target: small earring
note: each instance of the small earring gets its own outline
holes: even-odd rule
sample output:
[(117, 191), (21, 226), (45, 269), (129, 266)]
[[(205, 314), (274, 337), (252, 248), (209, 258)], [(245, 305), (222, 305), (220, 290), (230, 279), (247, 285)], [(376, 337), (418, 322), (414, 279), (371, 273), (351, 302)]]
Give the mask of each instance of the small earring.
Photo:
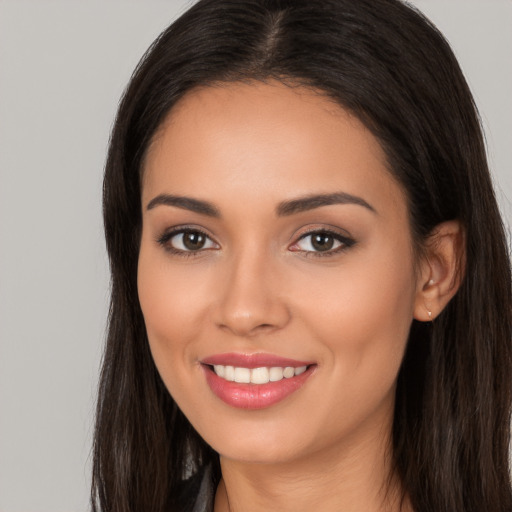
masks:
[(432, 286), (434, 284), (434, 280), (432, 279), (430, 279), (428, 283), (429, 286)]

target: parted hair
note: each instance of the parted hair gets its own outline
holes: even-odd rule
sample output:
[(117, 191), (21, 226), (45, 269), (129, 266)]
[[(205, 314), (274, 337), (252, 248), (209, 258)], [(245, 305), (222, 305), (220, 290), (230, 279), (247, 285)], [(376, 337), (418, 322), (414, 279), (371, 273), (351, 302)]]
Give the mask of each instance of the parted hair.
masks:
[(137, 265), (141, 232), (141, 177), (145, 153), (157, 129), (179, 99), (196, 87), (243, 81), (279, 80), (291, 87), (303, 86), (328, 96), (360, 119), (378, 139), (387, 156), (389, 168), (406, 193), (414, 245), (419, 255), (438, 223), (457, 218), (464, 231), (465, 257), (460, 266), (461, 284), (455, 296), (433, 323), (412, 322), (406, 353), (398, 375), (392, 437), (393, 470), (416, 512), (510, 512), (512, 508), (509, 450), (512, 391), (512, 308), (510, 262), (505, 233), (493, 190), (479, 117), (470, 91), (448, 42), (420, 12), (398, 0), (200, 0), (163, 32), (144, 55), (125, 90), (112, 131), (105, 170), (103, 197), (105, 235), (111, 270), (111, 300), (106, 343), (99, 386), (93, 454), (92, 508), (95, 512), (154, 512), (191, 510), (198, 487), (189, 483), (208, 466), (212, 489), (220, 479), (219, 455), (202, 440), (169, 395), (153, 363), (137, 292)]

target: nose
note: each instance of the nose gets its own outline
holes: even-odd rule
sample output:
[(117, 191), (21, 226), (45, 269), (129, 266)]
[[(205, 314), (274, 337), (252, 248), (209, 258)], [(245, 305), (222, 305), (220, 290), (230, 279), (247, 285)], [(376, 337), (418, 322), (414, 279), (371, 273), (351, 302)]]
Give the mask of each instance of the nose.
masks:
[(216, 311), (216, 323), (218, 327), (240, 337), (252, 337), (265, 333), (269, 333), (281, 329), (287, 325), (290, 319), (290, 312), (282, 292), (282, 278), (279, 274), (279, 270), (270, 258), (253, 251), (247, 251), (230, 262), (222, 276)]

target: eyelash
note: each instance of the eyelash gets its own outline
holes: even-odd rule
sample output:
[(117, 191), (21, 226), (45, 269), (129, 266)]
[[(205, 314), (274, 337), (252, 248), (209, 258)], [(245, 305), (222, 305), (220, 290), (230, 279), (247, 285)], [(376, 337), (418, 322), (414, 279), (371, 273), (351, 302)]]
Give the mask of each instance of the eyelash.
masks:
[[(292, 250), (292, 252), (301, 252), (307, 257), (329, 257), (334, 256), (345, 251), (356, 244), (356, 240), (329, 229), (315, 229), (303, 234), (293, 243), (291, 247), (295, 246), (300, 242), (311, 236), (318, 235), (326, 235), (333, 238), (335, 241), (340, 243), (340, 247), (324, 251), (310, 251), (298, 249)], [(208, 234), (198, 228), (188, 227), (180, 227), (164, 232), (161, 236), (157, 238), (157, 243), (161, 245), (164, 249), (174, 255), (187, 258), (200, 256), (203, 252), (213, 248), (203, 248), (196, 250), (184, 250), (174, 247), (170, 244), (170, 240), (178, 235), (184, 235), (188, 233), (198, 234), (217, 245)]]
[(203, 231), (194, 227), (178, 227), (165, 232), (157, 239), (157, 243), (161, 245), (164, 249), (174, 255), (187, 258), (198, 256), (206, 250), (212, 250), (210, 249), (200, 249), (196, 251), (190, 250), (184, 250), (173, 247), (170, 243), (171, 239), (180, 234), (184, 235), (188, 233), (198, 234), (204, 237), (208, 240), (212, 241), (211, 237)]
[(314, 229), (301, 235), (297, 241), (293, 245), (297, 245), (299, 242), (315, 235), (326, 235), (333, 238), (336, 241), (340, 243), (339, 247), (325, 251), (310, 251), (298, 250), (295, 252), (303, 252), (305, 257), (318, 257), (322, 258), (327, 257), (331, 257), (341, 253), (347, 250), (356, 244), (355, 240), (340, 233), (336, 231), (328, 229)]

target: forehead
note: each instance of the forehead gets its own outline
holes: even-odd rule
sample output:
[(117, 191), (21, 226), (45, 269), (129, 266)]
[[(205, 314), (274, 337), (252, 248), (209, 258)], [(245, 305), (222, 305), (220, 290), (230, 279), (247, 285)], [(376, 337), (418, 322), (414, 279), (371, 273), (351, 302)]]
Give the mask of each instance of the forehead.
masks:
[(248, 206), (253, 195), (282, 201), (284, 195), (295, 196), (328, 192), (339, 189), (347, 193), (370, 196), (378, 203), (384, 198), (403, 202), (402, 189), (389, 172), (386, 157), (378, 141), (358, 119), (329, 98), (306, 88), (288, 86), (278, 82), (265, 83), (237, 83), (201, 88), (189, 92), (173, 109), (155, 136), (146, 156), (143, 184), (143, 201), (147, 202), (152, 195), (164, 192), (211, 196), (216, 194), (219, 199), (242, 195), (247, 197)]

